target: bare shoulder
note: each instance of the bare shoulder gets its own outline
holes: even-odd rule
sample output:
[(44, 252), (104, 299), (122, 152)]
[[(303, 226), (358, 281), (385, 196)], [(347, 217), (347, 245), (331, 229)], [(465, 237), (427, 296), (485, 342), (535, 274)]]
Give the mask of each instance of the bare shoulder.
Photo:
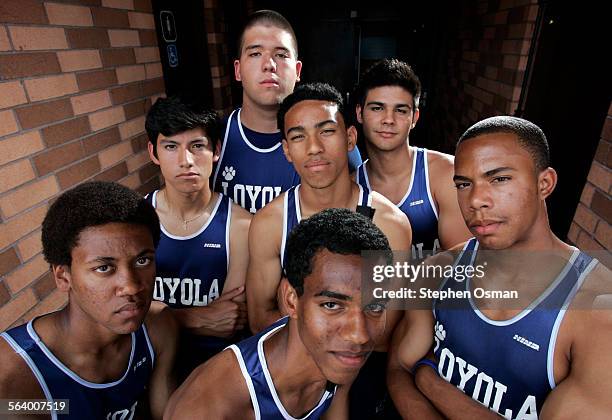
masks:
[(237, 232), (244, 235), (248, 234), (248, 231), (253, 215), (249, 212), (237, 204), (230, 200), (232, 212), (231, 219), (231, 227), (232, 231)]
[(196, 369), (173, 395), (165, 412), (164, 418), (176, 419), (191, 418), (240, 418), (247, 419), (253, 417), (250, 395), (244, 379), (234, 351), (227, 348)]
[(602, 263), (595, 260), (591, 262), (590, 272), (586, 276), (573, 302), (572, 307), (576, 309), (583, 309), (599, 311), (606, 310), (598, 315), (601, 317), (608, 318), (612, 321), (612, 293), (612, 271)]
[(0, 398), (28, 398), (41, 399), (45, 398), (42, 390), (38, 382), (33, 373), (25, 361), (9, 344), (4, 337), (0, 337)]
[(376, 211), (374, 217), (375, 224), (379, 220), (383, 220), (389, 223), (395, 223), (404, 224), (409, 223), (407, 216), (395, 205), (391, 201), (381, 194), (375, 191), (370, 192), (372, 199), (372, 206)]
[(159, 353), (165, 346), (170, 345), (174, 346), (177, 339), (179, 328), (178, 324), (170, 309), (164, 305), (152, 305), (145, 319), (145, 324), (148, 334), (156, 353)]
[(454, 156), (452, 155), (433, 150), (427, 150), (427, 156), (429, 175), (430, 182), (434, 185), (439, 185), (441, 184), (447, 188), (450, 181), (451, 182), (454, 175)]
[(252, 221), (253, 224), (270, 223), (278, 223), (279, 217), (281, 217), (283, 213), (284, 203), (286, 192), (281, 194), (273, 200), (267, 204), (254, 215)]

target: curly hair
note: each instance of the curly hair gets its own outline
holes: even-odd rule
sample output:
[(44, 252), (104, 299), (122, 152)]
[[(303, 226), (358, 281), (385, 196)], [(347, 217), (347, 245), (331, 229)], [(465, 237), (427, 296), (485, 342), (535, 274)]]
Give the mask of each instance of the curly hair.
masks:
[(166, 137), (175, 135), (188, 130), (196, 128), (202, 128), (205, 132), (211, 143), (213, 152), (220, 138), (221, 132), (221, 126), (220, 119), (214, 111), (208, 109), (196, 99), (188, 96), (172, 96), (167, 98), (159, 98), (148, 112), (145, 123), (145, 127), (149, 141), (153, 146), (154, 155), (157, 157), (157, 141), (160, 133)]
[(361, 251), (385, 251), (390, 252), (390, 246), (388, 240), (381, 230), (368, 218), (356, 212), (346, 209), (333, 208), (324, 210), (302, 221), (292, 231), (287, 242), (287, 256), (285, 268), (286, 277), (300, 297), (303, 293), (304, 279), (312, 273), (314, 256), (323, 249), (342, 255), (361, 255)]
[(285, 135), (285, 129), (284, 120), (287, 113), (293, 106), (300, 102), (308, 100), (317, 100), (330, 102), (337, 105), (339, 113), (345, 118), (344, 113), (344, 102), (342, 96), (336, 88), (326, 83), (315, 82), (317, 83), (308, 83), (297, 86), (294, 91), (283, 100), (277, 113), (277, 125), (281, 133)]
[(153, 207), (135, 192), (126, 187), (116, 183), (95, 181), (82, 184), (62, 194), (49, 208), (42, 225), (42, 240), (44, 257), (49, 264), (56, 265), (72, 265), (71, 252), (78, 242), (80, 232), (89, 227), (102, 225), (110, 223), (125, 223), (143, 225), (150, 231), (155, 246), (157, 246), (160, 236), (160, 226), (158, 217)]

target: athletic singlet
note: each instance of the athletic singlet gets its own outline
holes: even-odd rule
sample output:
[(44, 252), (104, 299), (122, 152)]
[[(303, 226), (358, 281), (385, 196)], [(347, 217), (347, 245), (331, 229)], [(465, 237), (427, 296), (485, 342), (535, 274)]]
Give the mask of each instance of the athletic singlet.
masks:
[(230, 197), (233, 201), (252, 213), (254, 213), (283, 192), (295, 185), (299, 184), (299, 178), (292, 165), (285, 157), (281, 146), (282, 134), (278, 133), (266, 137), (277, 136), (277, 142), (269, 148), (264, 149), (256, 146), (247, 138), (240, 119), (240, 109), (232, 112), (227, 123), (220, 156), (214, 173), (213, 184), (214, 190)]
[[(285, 192), (283, 208), (283, 228), (280, 255), (281, 261), (281, 267), (284, 267), (286, 256), (286, 244), (289, 236), (294, 227), (297, 226), (302, 219), (300, 207), (299, 190), (300, 186), (298, 185)], [(363, 186), (358, 184), (360, 190), (357, 208), (364, 207), (371, 208), (372, 197), (368, 188), (364, 188)]]
[(54, 413), (50, 414), (52, 419), (64, 418), (81, 419), (119, 419), (132, 420), (138, 401), (144, 397), (153, 371), (155, 354), (144, 324), (136, 331), (131, 333), (131, 352), (127, 367), (122, 377), (114, 382), (106, 383), (94, 383), (84, 380), (66, 366), (47, 348), (33, 328), (33, 320), (28, 323), (11, 329), (0, 334), (24, 360), (34, 374), (44, 393), (46, 400), (69, 399), (69, 414), (65, 415)]
[[(280, 319), (258, 334), (229, 347), (234, 353), (238, 361), (243, 376), (248, 388), (256, 420), (296, 420), (285, 409), (275, 389), (265, 356), (263, 345), (264, 341), (288, 323), (288, 316)], [(332, 391), (326, 389), (317, 405), (299, 420), (316, 420), (329, 408), (336, 390), (335, 386)]]
[[(438, 371), (442, 377), (482, 404), (508, 419), (537, 419), (546, 396), (556, 386), (553, 371), (553, 358), (557, 336), (567, 308), (588, 274), (598, 262), (594, 259), (576, 249), (564, 268), (543, 294), (528, 308), (509, 320), (499, 321), (490, 320), (476, 307), (472, 299), (452, 299), (438, 300), (434, 303), (435, 329), (435, 354), (438, 359)], [(479, 243), (473, 238), (466, 245), (455, 265), (472, 266)], [(463, 282), (446, 280), (441, 288), (459, 291), (470, 291), (470, 278)]]
[[(396, 205), (409, 219), (412, 229), (412, 258), (421, 259), (436, 252), (440, 247), (438, 236), (438, 216), (436, 207), (430, 190), (427, 157), (427, 149), (414, 148), (412, 171), (410, 184), (403, 198)], [(365, 188), (372, 190), (369, 181), (366, 166), (367, 160), (357, 169), (356, 181)]]
[[(153, 299), (161, 301), (173, 308), (184, 308), (207, 305), (221, 295), (227, 275), (230, 255), (230, 245), (229, 241), (232, 201), (227, 197), (219, 193), (214, 209), (205, 224), (196, 232), (188, 236), (178, 236), (170, 234), (160, 223), (161, 232), (160, 239), (155, 255), (156, 261), (156, 275)], [(195, 367), (213, 354), (220, 351), (228, 344), (227, 340), (216, 337), (192, 335), (182, 331), (181, 337), (183, 350), (189, 350), (193, 355)], [(154, 191), (145, 198), (155, 207), (158, 191)], [(199, 353), (203, 357), (196, 357)]]

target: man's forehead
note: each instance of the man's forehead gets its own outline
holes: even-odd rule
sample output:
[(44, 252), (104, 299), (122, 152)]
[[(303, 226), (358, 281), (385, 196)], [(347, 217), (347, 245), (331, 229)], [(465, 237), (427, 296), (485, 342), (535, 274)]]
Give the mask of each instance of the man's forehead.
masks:
[(528, 161), (534, 164), (532, 157), (527, 149), (520, 144), (518, 137), (513, 133), (500, 132), (496, 133), (487, 133), (461, 142), (458, 147), (456, 153), (455, 164), (456, 168), (474, 167), (483, 172), (500, 167), (505, 167), (514, 168), (523, 164)]
[(296, 47), (294, 38), (290, 32), (275, 25), (260, 23), (261, 24), (256, 24), (246, 29), (243, 34), (242, 50), (256, 45), (271, 47), (265, 44), (272, 42), (274, 48), (280, 47), (290, 49), (294, 54)]
[(338, 120), (337, 115), (339, 115), (338, 108), (338, 104), (323, 100), (315, 100), (307, 99), (299, 102), (295, 104), (288, 110), (287, 114), (290, 114), (294, 117), (301, 117), (309, 115), (325, 115), (326, 119), (330, 119), (337, 122)]

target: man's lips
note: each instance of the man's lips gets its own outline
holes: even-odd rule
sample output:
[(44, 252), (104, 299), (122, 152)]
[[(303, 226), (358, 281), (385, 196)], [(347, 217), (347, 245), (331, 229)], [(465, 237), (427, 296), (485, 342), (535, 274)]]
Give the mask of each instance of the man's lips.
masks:
[(370, 352), (361, 352), (339, 351), (331, 351), (331, 354), (344, 365), (348, 367), (354, 368), (358, 368), (362, 366), (365, 362)]
[(134, 302), (125, 304), (118, 309), (116, 313), (127, 318), (139, 315), (143, 311), (144, 307), (144, 302)]
[(397, 135), (397, 133), (388, 131), (376, 131), (377, 135), (384, 138), (391, 138)]
[(478, 235), (488, 235), (494, 233), (498, 230), (502, 223), (501, 221), (493, 220), (486, 220), (474, 222), (469, 225), (470, 229)]
[(277, 87), (279, 86), (279, 82), (277, 80), (273, 79), (266, 79), (262, 81), (259, 84), (265, 87)]
[(317, 160), (315, 161), (311, 161), (307, 162), (304, 166), (308, 169), (312, 171), (319, 171), (325, 169), (329, 164), (329, 162), (325, 160)]
[(182, 173), (178, 175), (177, 174), (177, 178), (192, 178), (199, 177), (199, 174), (194, 172), (185, 172), (187, 173)]

